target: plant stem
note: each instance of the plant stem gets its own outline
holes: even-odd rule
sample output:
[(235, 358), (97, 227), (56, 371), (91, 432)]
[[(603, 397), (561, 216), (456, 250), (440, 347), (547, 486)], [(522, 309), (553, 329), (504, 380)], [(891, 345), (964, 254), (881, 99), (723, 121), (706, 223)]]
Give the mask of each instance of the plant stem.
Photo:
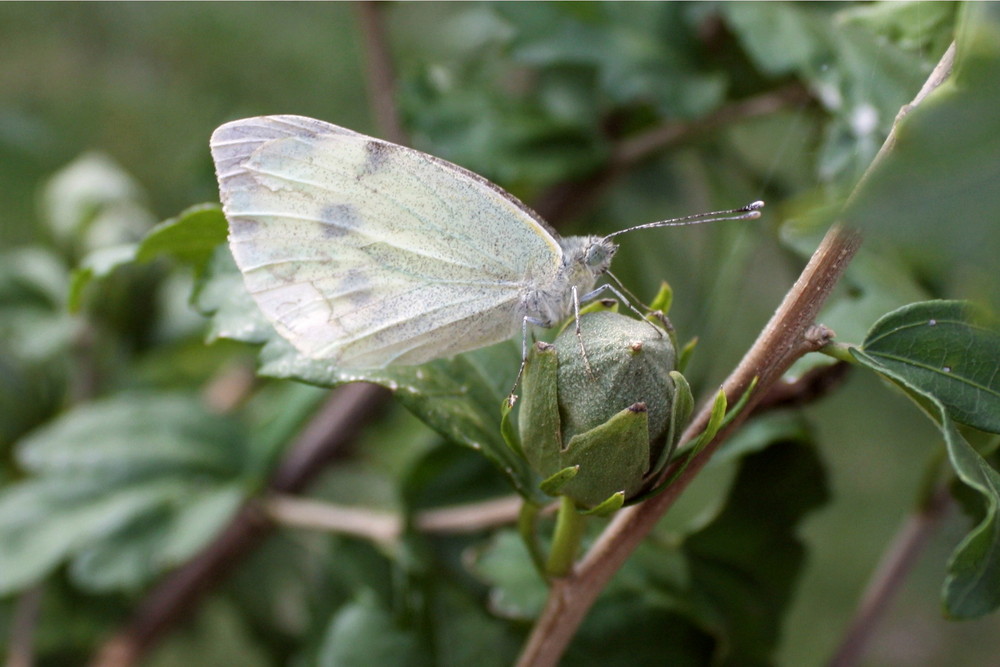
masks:
[[(270, 518), (281, 524), (315, 530), (330, 531), (357, 536), (387, 545), (395, 544), (402, 535), (404, 520), (398, 513), (346, 506), (285, 495), (275, 495), (263, 502), (263, 508)], [(518, 520), (523, 502), (520, 496), (510, 495), (498, 499), (419, 511), (414, 518), (414, 525), (418, 530), (429, 533), (470, 533), (513, 523)], [(541, 508), (532, 505), (536, 514)]]
[(521, 510), (518, 520), (518, 529), (522, 540), (525, 544), (534, 565), (539, 575), (543, 578), (547, 578), (545, 559), (538, 542), (537, 531), (537, 521), (540, 507), (531, 502), (522, 502)]
[(42, 598), (42, 589), (39, 585), (22, 592), (16, 600), (10, 624), (6, 663), (7, 667), (31, 667), (35, 662), (35, 654), (34, 645)]
[(553, 541), (546, 568), (547, 573), (552, 577), (558, 578), (567, 575), (571, 569), (578, 553), (585, 525), (585, 519), (577, 510), (573, 501), (566, 496), (560, 496), (560, 502), (554, 534)]
[[(739, 427), (760, 400), (799, 356), (822, 347), (826, 343), (809, 332), (819, 311), (860, 246), (860, 233), (839, 223), (830, 228), (797, 280), (767, 325), (722, 387), (729, 401), (736, 401), (756, 377), (759, 384), (747, 407), (702, 450), (664, 492), (643, 503), (619, 512), (576, 569), (568, 576), (553, 582), (547, 604), (536, 624), (518, 662), (519, 667), (540, 667), (556, 665), (601, 590), (705, 465), (725, 439)], [(873, 169), (893, 147), (899, 121), (947, 78), (954, 59), (956, 46), (952, 44), (911, 104), (902, 109), (890, 133), (872, 164), (862, 177), (854, 192), (863, 184)], [(711, 413), (711, 403), (700, 410), (681, 439), (682, 446), (704, 431)]]
[(403, 128), (395, 98), (395, 71), (386, 33), (382, 12), (384, 8), (374, 1), (365, 1), (356, 3), (365, 52), (366, 74), (369, 102), (381, 132), (386, 139), (397, 144), (408, 145), (410, 139)]
[[(743, 421), (752, 410), (754, 404), (797, 358), (820, 345), (807, 335), (816, 315), (862, 242), (858, 233), (837, 225), (832, 227), (768, 324), (723, 387), (729, 402), (736, 402), (756, 377), (759, 384), (747, 407), (700, 452), (667, 490), (646, 502), (623, 510), (617, 514), (577, 568), (566, 577), (553, 582), (548, 602), (531, 635), (518, 663), (522, 667), (556, 665), (580, 624), (601, 591), (629, 556), (702, 469), (719, 446)], [(711, 409), (710, 404), (702, 408), (685, 432), (681, 442), (686, 444), (703, 431), (709, 420)]]
[(831, 342), (818, 350), (819, 353), (826, 355), (839, 361), (854, 365), (858, 364), (856, 360), (851, 354), (850, 349), (854, 346), (843, 343)]
[(927, 543), (933, 531), (943, 517), (949, 505), (950, 495), (947, 485), (941, 484), (928, 502), (924, 504), (903, 523), (869, 581), (864, 593), (846, 633), (829, 663), (829, 667), (850, 667), (857, 664), (870, 642), (879, 621), (884, 615), (907, 575), (916, 563), (919, 553)]

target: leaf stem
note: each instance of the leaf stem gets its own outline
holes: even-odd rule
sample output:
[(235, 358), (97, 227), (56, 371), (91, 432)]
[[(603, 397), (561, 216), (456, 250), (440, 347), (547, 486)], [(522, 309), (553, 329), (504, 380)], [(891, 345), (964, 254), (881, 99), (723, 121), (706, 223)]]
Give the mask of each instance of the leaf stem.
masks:
[(855, 365), (858, 363), (854, 356), (850, 353), (850, 349), (856, 346), (832, 341), (816, 351), (840, 361)]
[(565, 576), (571, 571), (580, 547), (585, 525), (585, 519), (577, 510), (573, 500), (565, 496), (561, 496), (552, 545), (546, 567), (546, 571), (550, 576), (558, 578)]

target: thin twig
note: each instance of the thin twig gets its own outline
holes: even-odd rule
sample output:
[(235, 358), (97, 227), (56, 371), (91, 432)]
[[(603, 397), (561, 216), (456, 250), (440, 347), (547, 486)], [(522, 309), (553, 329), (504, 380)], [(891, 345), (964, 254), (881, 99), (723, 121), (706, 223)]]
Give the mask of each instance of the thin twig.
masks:
[(396, 79), (382, 14), (383, 7), (379, 3), (366, 0), (356, 3), (358, 10), (365, 54), (366, 78), (370, 107), (374, 114), (381, 134), (388, 140), (401, 145), (408, 145), (408, 137), (402, 125), (395, 98), (395, 87)]
[(784, 379), (775, 384), (763, 395), (755, 408), (754, 417), (765, 411), (798, 407), (816, 402), (840, 387), (848, 376), (852, 365), (842, 360), (834, 363), (811, 369), (798, 378), (791, 381)]
[[(265, 501), (264, 508), (268, 515), (277, 522), (288, 525), (350, 534), (388, 545), (395, 543), (401, 535), (404, 523), (402, 517), (396, 513), (344, 506), (286, 496), (275, 496)], [(470, 533), (516, 522), (521, 508), (522, 500), (520, 496), (512, 495), (497, 499), (423, 511), (416, 514), (414, 522), (417, 529), (429, 533)]]
[(10, 625), (10, 637), (8, 645), (6, 665), (10, 667), (31, 667), (34, 663), (34, 643), (42, 596), (42, 587), (38, 585), (22, 592), (15, 602), (13, 618)]
[(907, 518), (893, 539), (868, 583), (854, 616), (838, 648), (829, 663), (829, 667), (851, 667), (858, 664), (890, 602), (895, 596), (949, 507), (951, 496), (947, 485), (942, 484), (935, 492), (925, 506)]

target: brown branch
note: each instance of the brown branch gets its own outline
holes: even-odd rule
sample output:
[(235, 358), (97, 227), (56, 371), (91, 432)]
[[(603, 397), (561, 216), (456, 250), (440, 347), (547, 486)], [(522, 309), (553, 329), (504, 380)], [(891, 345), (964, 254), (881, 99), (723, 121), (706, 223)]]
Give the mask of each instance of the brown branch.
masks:
[(395, 74), (382, 14), (383, 6), (376, 2), (366, 0), (355, 4), (358, 10), (365, 54), (367, 87), (370, 106), (374, 114), (382, 136), (388, 140), (401, 145), (409, 145), (408, 137), (401, 123), (395, 98)]
[(817, 401), (839, 388), (847, 377), (851, 369), (851, 364), (841, 361), (835, 363), (811, 369), (795, 380), (790, 381), (783, 379), (775, 384), (761, 397), (755, 409), (754, 416), (769, 410), (800, 407)]
[[(775, 314), (723, 387), (730, 404), (735, 403), (757, 377), (758, 388), (746, 409), (703, 450), (667, 490), (644, 503), (619, 512), (572, 574), (553, 583), (548, 602), (519, 660), (521, 666), (555, 665), (600, 592), (629, 556), (707, 463), (714, 452), (743, 421), (761, 395), (771, 387), (795, 360), (811, 348), (818, 349), (819, 341), (809, 342), (807, 335), (818, 312), (860, 245), (860, 234), (835, 225), (828, 233)], [(710, 403), (702, 409), (685, 432), (681, 443), (688, 442), (705, 428), (710, 414)]]
[(888, 609), (890, 601), (901, 588), (906, 576), (916, 563), (918, 556), (945, 515), (950, 503), (951, 496), (947, 485), (942, 484), (935, 492), (925, 506), (907, 518), (893, 539), (869, 581), (855, 614), (837, 650), (829, 663), (829, 667), (851, 667), (858, 664), (873, 635), (879, 621)]
[[(557, 663), (600, 592), (629, 556), (702, 469), (721, 444), (747, 418), (763, 394), (767, 393), (794, 361), (812, 346), (818, 350), (820, 341), (810, 329), (817, 314), (860, 246), (861, 238), (857, 231), (836, 223), (827, 233), (805, 268), (763, 331), (722, 387), (730, 404), (743, 394), (756, 377), (759, 385), (747, 408), (700, 453), (666, 491), (644, 503), (619, 512), (575, 570), (568, 576), (553, 583), (547, 603), (520, 657), (519, 667), (543, 667)], [(946, 78), (952, 67), (955, 50), (952, 44), (916, 98), (900, 112), (890, 133), (872, 164), (854, 189), (855, 194), (893, 145), (900, 120)], [(710, 414), (710, 403), (699, 412), (682, 437), (681, 444), (688, 442), (706, 427)]]
[[(102, 667), (121, 667), (135, 664), (179, 620), (189, 616), (204, 595), (221, 582), (237, 563), (271, 534), (275, 526), (253, 503), (247, 503), (216, 538), (195, 557), (167, 576), (146, 595), (125, 627), (101, 646), (92, 664)], [(288, 493), (302, 489), (323, 469), (325, 464), (348, 448), (386, 399), (388, 391), (378, 386), (360, 383), (342, 386), (333, 391), (329, 399), (292, 446), (288, 456), (275, 473), (269, 485), (270, 491)]]
[[(265, 502), (264, 509), (273, 520), (286, 525), (351, 534), (385, 544), (393, 544), (400, 538), (404, 525), (403, 517), (397, 513), (344, 506), (286, 496), (275, 496)], [(515, 494), (505, 497), (479, 502), (421, 511), (414, 518), (415, 528), (428, 533), (470, 533), (516, 522), (520, 512), (523, 499)]]
[(35, 662), (34, 643), (42, 597), (42, 587), (38, 585), (20, 593), (14, 605), (13, 617), (10, 623), (6, 665), (10, 667), (31, 667)]

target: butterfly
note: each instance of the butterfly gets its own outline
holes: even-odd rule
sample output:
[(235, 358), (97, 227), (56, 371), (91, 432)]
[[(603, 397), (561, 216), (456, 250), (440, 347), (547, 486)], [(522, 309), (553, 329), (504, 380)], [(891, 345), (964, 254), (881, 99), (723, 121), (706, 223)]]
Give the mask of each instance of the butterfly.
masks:
[[(612, 285), (594, 286), (608, 270), (617, 247), (611, 236), (560, 236), (520, 200), (479, 175), (439, 158), (314, 119), (290, 115), (248, 118), (227, 123), (215, 130), (210, 143), (229, 231), (229, 245), (250, 294), (276, 330), (306, 357), (327, 360), (342, 368), (377, 368), (395, 364), (415, 365), (508, 340), (520, 330), (525, 355), (528, 325), (550, 326), (578, 314), (579, 305)], [(756, 218), (763, 203), (757, 201), (743, 208), (642, 225), (632, 229), (723, 219)]]

